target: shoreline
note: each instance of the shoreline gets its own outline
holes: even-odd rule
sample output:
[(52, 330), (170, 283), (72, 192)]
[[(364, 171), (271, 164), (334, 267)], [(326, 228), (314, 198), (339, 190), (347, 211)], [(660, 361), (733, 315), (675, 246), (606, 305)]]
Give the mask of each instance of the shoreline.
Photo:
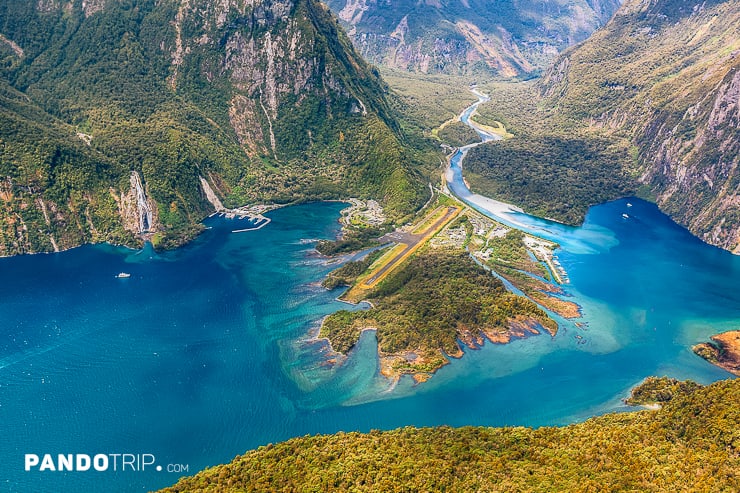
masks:
[[(554, 338), (559, 328), (549, 328), (536, 320), (524, 317), (508, 320), (505, 328), (494, 329), (481, 327), (474, 330), (469, 329), (457, 330), (457, 350), (452, 354), (447, 354), (442, 351), (414, 348), (387, 355), (378, 346), (379, 373), (391, 381), (392, 386), (405, 374), (410, 375), (417, 384), (426, 381), (434, 375), (436, 371), (450, 363), (450, 358), (460, 358), (465, 354), (462, 345), (472, 349), (478, 349), (487, 341), (493, 344), (507, 344), (513, 340), (547, 332)], [(459, 119), (465, 118), (466, 124), (478, 132), (482, 141), (457, 150), (448, 157), (443, 182), (453, 182), (452, 158), (461, 153), (458, 165), (462, 170), (462, 160), (469, 149), (486, 141), (502, 137), (480, 129), (472, 122), (468, 122), (478, 105), (489, 98), (478, 91), (472, 90), (479, 100), (473, 104), (473, 109), (467, 108), (460, 114)], [(537, 291), (536, 296), (528, 295), (530, 299), (546, 309), (568, 319), (581, 317), (581, 307), (575, 303)], [(480, 208), (497, 216), (505, 214), (522, 213), (522, 209), (517, 206), (475, 194), (470, 193), (463, 202), (472, 202), (473, 209)], [(567, 276), (552, 257), (539, 252), (546, 267), (557, 284), (562, 284)], [(347, 225), (347, 218), (353, 211), (366, 207), (365, 203), (357, 199), (351, 199), (349, 208), (342, 211), (340, 222), (344, 230)], [(356, 298), (348, 299), (346, 294), (353, 290), (351, 286), (335, 299), (338, 301), (356, 306), (365, 301), (372, 309), (374, 304), (365, 299)], [(327, 317), (320, 322), (316, 338), (325, 340), (334, 354), (341, 354), (334, 349), (330, 337), (319, 337)], [(379, 331), (376, 327), (361, 327), (359, 331), (359, 338), (367, 330)], [(552, 243), (524, 231), (526, 235)], [(352, 347), (344, 356), (351, 355)], [(532, 245), (527, 244), (528, 249), (533, 249)], [(458, 208), (458, 214), (465, 208)]]
[[(458, 331), (457, 346), (458, 350), (452, 354), (439, 349), (439, 354), (425, 354), (425, 350), (418, 348), (409, 349), (394, 353), (386, 353), (377, 347), (378, 363), (378, 373), (388, 380), (393, 389), (404, 375), (410, 376), (417, 385), (429, 380), (441, 369), (451, 363), (450, 359), (462, 359), (465, 355), (464, 347), (474, 351), (482, 349), (486, 343), (501, 345), (510, 344), (512, 341), (540, 335), (544, 332), (554, 337), (557, 332), (549, 329), (533, 318), (524, 318), (519, 317), (509, 320), (507, 330), (498, 330), (479, 328), (477, 334), (470, 330)], [(330, 354), (325, 358), (326, 362), (332, 365), (342, 365), (351, 355), (354, 350), (355, 346), (346, 354), (335, 350), (329, 337), (320, 335), (324, 322), (330, 315), (321, 318), (320, 323), (310, 329), (306, 342), (317, 342), (322, 341), (327, 344)], [(359, 328), (359, 334), (356, 344), (365, 332), (378, 332), (377, 327), (367, 327)], [(431, 365), (435, 365), (429, 369), (415, 368), (415, 365)]]
[(710, 337), (710, 342), (699, 343), (691, 348), (694, 353), (708, 362), (736, 376), (740, 377), (740, 330), (733, 330), (714, 335)]
[[(504, 225), (521, 231), (528, 237), (557, 245), (549, 239), (537, 235), (531, 232), (531, 228), (517, 220), (515, 214), (526, 214), (523, 209), (515, 205), (478, 194), (473, 192), (463, 173), (463, 161), (469, 150), (491, 140), (501, 140), (509, 134), (504, 130), (504, 134), (491, 132), (486, 128), (472, 119), (477, 110), (479, 105), (490, 100), (489, 96), (474, 87), (469, 90), (477, 96), (479, 100), (464, 111), (460, 115), (460, 120), (481, 135), (481, 141), (456, 150), (447, 157), (447, 166), (443, 174), (444, 180), (448, 190), (454, 197), (478, 212), (500, 222)], [(574, 302), (556, 297), (536, 289), (530, 289), (524, 294), (529, 298), (544, 308), (560, 315), (567, 319), (573, 319), (582, 317), (582, 307)], [(551, 252), (546, 254), (538, 250), (525, 241), (528, 247), (539, 260), (545, 263), (556, 284), (561, 285), (569, 283), (568, 274)], [(455, 172), (453, 168), (453, 159), (459, 155), (457, 166), (463, 183), (467, 191), (464, 198), (452, 190), (448, 184), (454, 182)], [(508, 279), (512, 284), (517, 285), (512, 280)], [(465, 114), (470, 111), (465, 119)]]
[[(50, 255), (67, 252), (74, 249), (86, 246), (106, 245), (117, 248), (124, 248), (135, 252), (142, 251), (146, 244), (151, 243), (150, 239), (157, 231), (134, 234), (134, 237), (139, 239), (143, 242), (141, 246), (133, 246), (129, 244), (121, 243), (115, 243), (107, 241), (85, 241), (74, 245), (47, 251), (29, 251), (6, 255), (0, 255), (0, 259), (32, 255)], [(241, 206), (235, 210), (254, 207), (262, 207), (264, 213), (270, 212), (278, 209), (295, 205), (299, 205), (302, 203), (290, 203), (288, 204), (254, 204), (250, 206)], [(204, 230), (209, 229), (203, 224), (205, 220), (215, 216), (224, 214), (226, 210), (216, 210), (195, 223), (203, 226)], [(184, 242), (166, 250), (175, 250), (190, 244), (201, 232)], [(327, 200), (323, 201), (316, 201), (312, 203), (327, 202), (346, 202), (342, 200)], [(261, 229), (264, 225), (257, 228), (247, 228), (246, 231)], [(272, 219), (263, 216), (262, 218), (268, 222)]]

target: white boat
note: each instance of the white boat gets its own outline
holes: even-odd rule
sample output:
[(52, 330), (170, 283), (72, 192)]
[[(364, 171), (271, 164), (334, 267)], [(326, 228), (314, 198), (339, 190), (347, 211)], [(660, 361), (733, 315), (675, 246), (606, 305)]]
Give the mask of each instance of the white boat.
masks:
[(631, 203), (627, 203), (627, 207), (632, 207), (632, 204)]
[(628, 219), (629, 217), (627, 214), (623, 213), (622, 216), (624, 219)]
[(121, 272), (114, 277), (119, 278), (129, 278), (130, 276), (130, 274), (129, 273)]

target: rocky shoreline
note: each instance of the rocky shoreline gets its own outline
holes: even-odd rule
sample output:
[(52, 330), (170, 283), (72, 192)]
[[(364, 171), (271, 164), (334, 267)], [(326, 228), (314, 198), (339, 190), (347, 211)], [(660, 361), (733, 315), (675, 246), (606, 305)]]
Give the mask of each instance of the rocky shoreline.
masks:
[(691, 348), (696, 354), (711, 363), (737, 376), (740, 376), (740, 330), (734, 330), (715, 335), (710, 337), (711, 342), (697, 344)]

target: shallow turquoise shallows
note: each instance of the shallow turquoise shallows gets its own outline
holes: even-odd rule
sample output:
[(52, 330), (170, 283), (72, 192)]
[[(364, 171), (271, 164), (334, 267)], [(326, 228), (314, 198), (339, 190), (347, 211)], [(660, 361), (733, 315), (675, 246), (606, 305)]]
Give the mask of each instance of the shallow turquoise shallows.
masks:
[[(557, 256), (569, 275), (568, 295), (584, 307), (582, 326), (563, 321), (557, 337), (541, 335), (502, 346), (487, 344), (442, 369), (430, 382), (415, 387), (406, 379), (393, 388), (378, 374), (374, 334), (366, 332), (352, 355), (340, 366), (330, 366), (326, 344), (310, 339), (322, 317), (347, 305), (334, 300), (340, 291), (327, 292), (318, 283), (332, 267), (314, 253), (312, 239), (333, 237), (341, 204), (325, 203), (297, 206), (271, 212), (272, 223), (259, 231), (230, 233), (245, 223), (217, 218), (207, 221), (211, 228), (190, 246), (163, 254), (105, 246), (86, 246), (63, 253), (0, 259), (0, 486), (2, 492), (143, 491), (174, 483), (182, 473), (166, 471), (186, 465), (190, 474), (206, 466), (225, 462), (251, 448), (300, 435), (416, 425), (553, 425), (573, 422), (607, 411), (624, 409), (620, 400), (647, 375), (667, 375), (706, 383), (731, 376), (691, 354), (690, 346), (712, 334), (740, 326), (740, 258), (701, 243), (646, 202), (631, 198), (591, 208), (584, 228), (558, 230), (563, 246)], [(72, 472), (24, 471), (24, 454), (153, 454), (162, 472), (152, 466), (140, 471)], [(129, 278), (115, 278), (119, 272), (131, 273)]]

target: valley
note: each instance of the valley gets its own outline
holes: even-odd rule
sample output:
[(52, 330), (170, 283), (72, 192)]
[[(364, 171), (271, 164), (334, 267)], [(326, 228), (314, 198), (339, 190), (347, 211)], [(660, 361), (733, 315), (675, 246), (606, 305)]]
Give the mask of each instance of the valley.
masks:
[(0, 284), (0, 417), (12, 439), (0, 445), (0, 460), (17, 464), (21, 452), (140, 452), (193, 477), (168, 470), (50, 476), (16, 467), (2, 478), (12, 491), (99, 491), (124, 491), (170, 487), (165, 491), (300, 490), (567, 490), (605, 487), (628, 490), (737, 489), (737, 336), (740, 321), (738, 195), (740, 5), (735, 1), (634, 0), (406, 2), (286, 0), (46, 0), (28, 3), (0, 0), (0, 270), (6, 282)]

